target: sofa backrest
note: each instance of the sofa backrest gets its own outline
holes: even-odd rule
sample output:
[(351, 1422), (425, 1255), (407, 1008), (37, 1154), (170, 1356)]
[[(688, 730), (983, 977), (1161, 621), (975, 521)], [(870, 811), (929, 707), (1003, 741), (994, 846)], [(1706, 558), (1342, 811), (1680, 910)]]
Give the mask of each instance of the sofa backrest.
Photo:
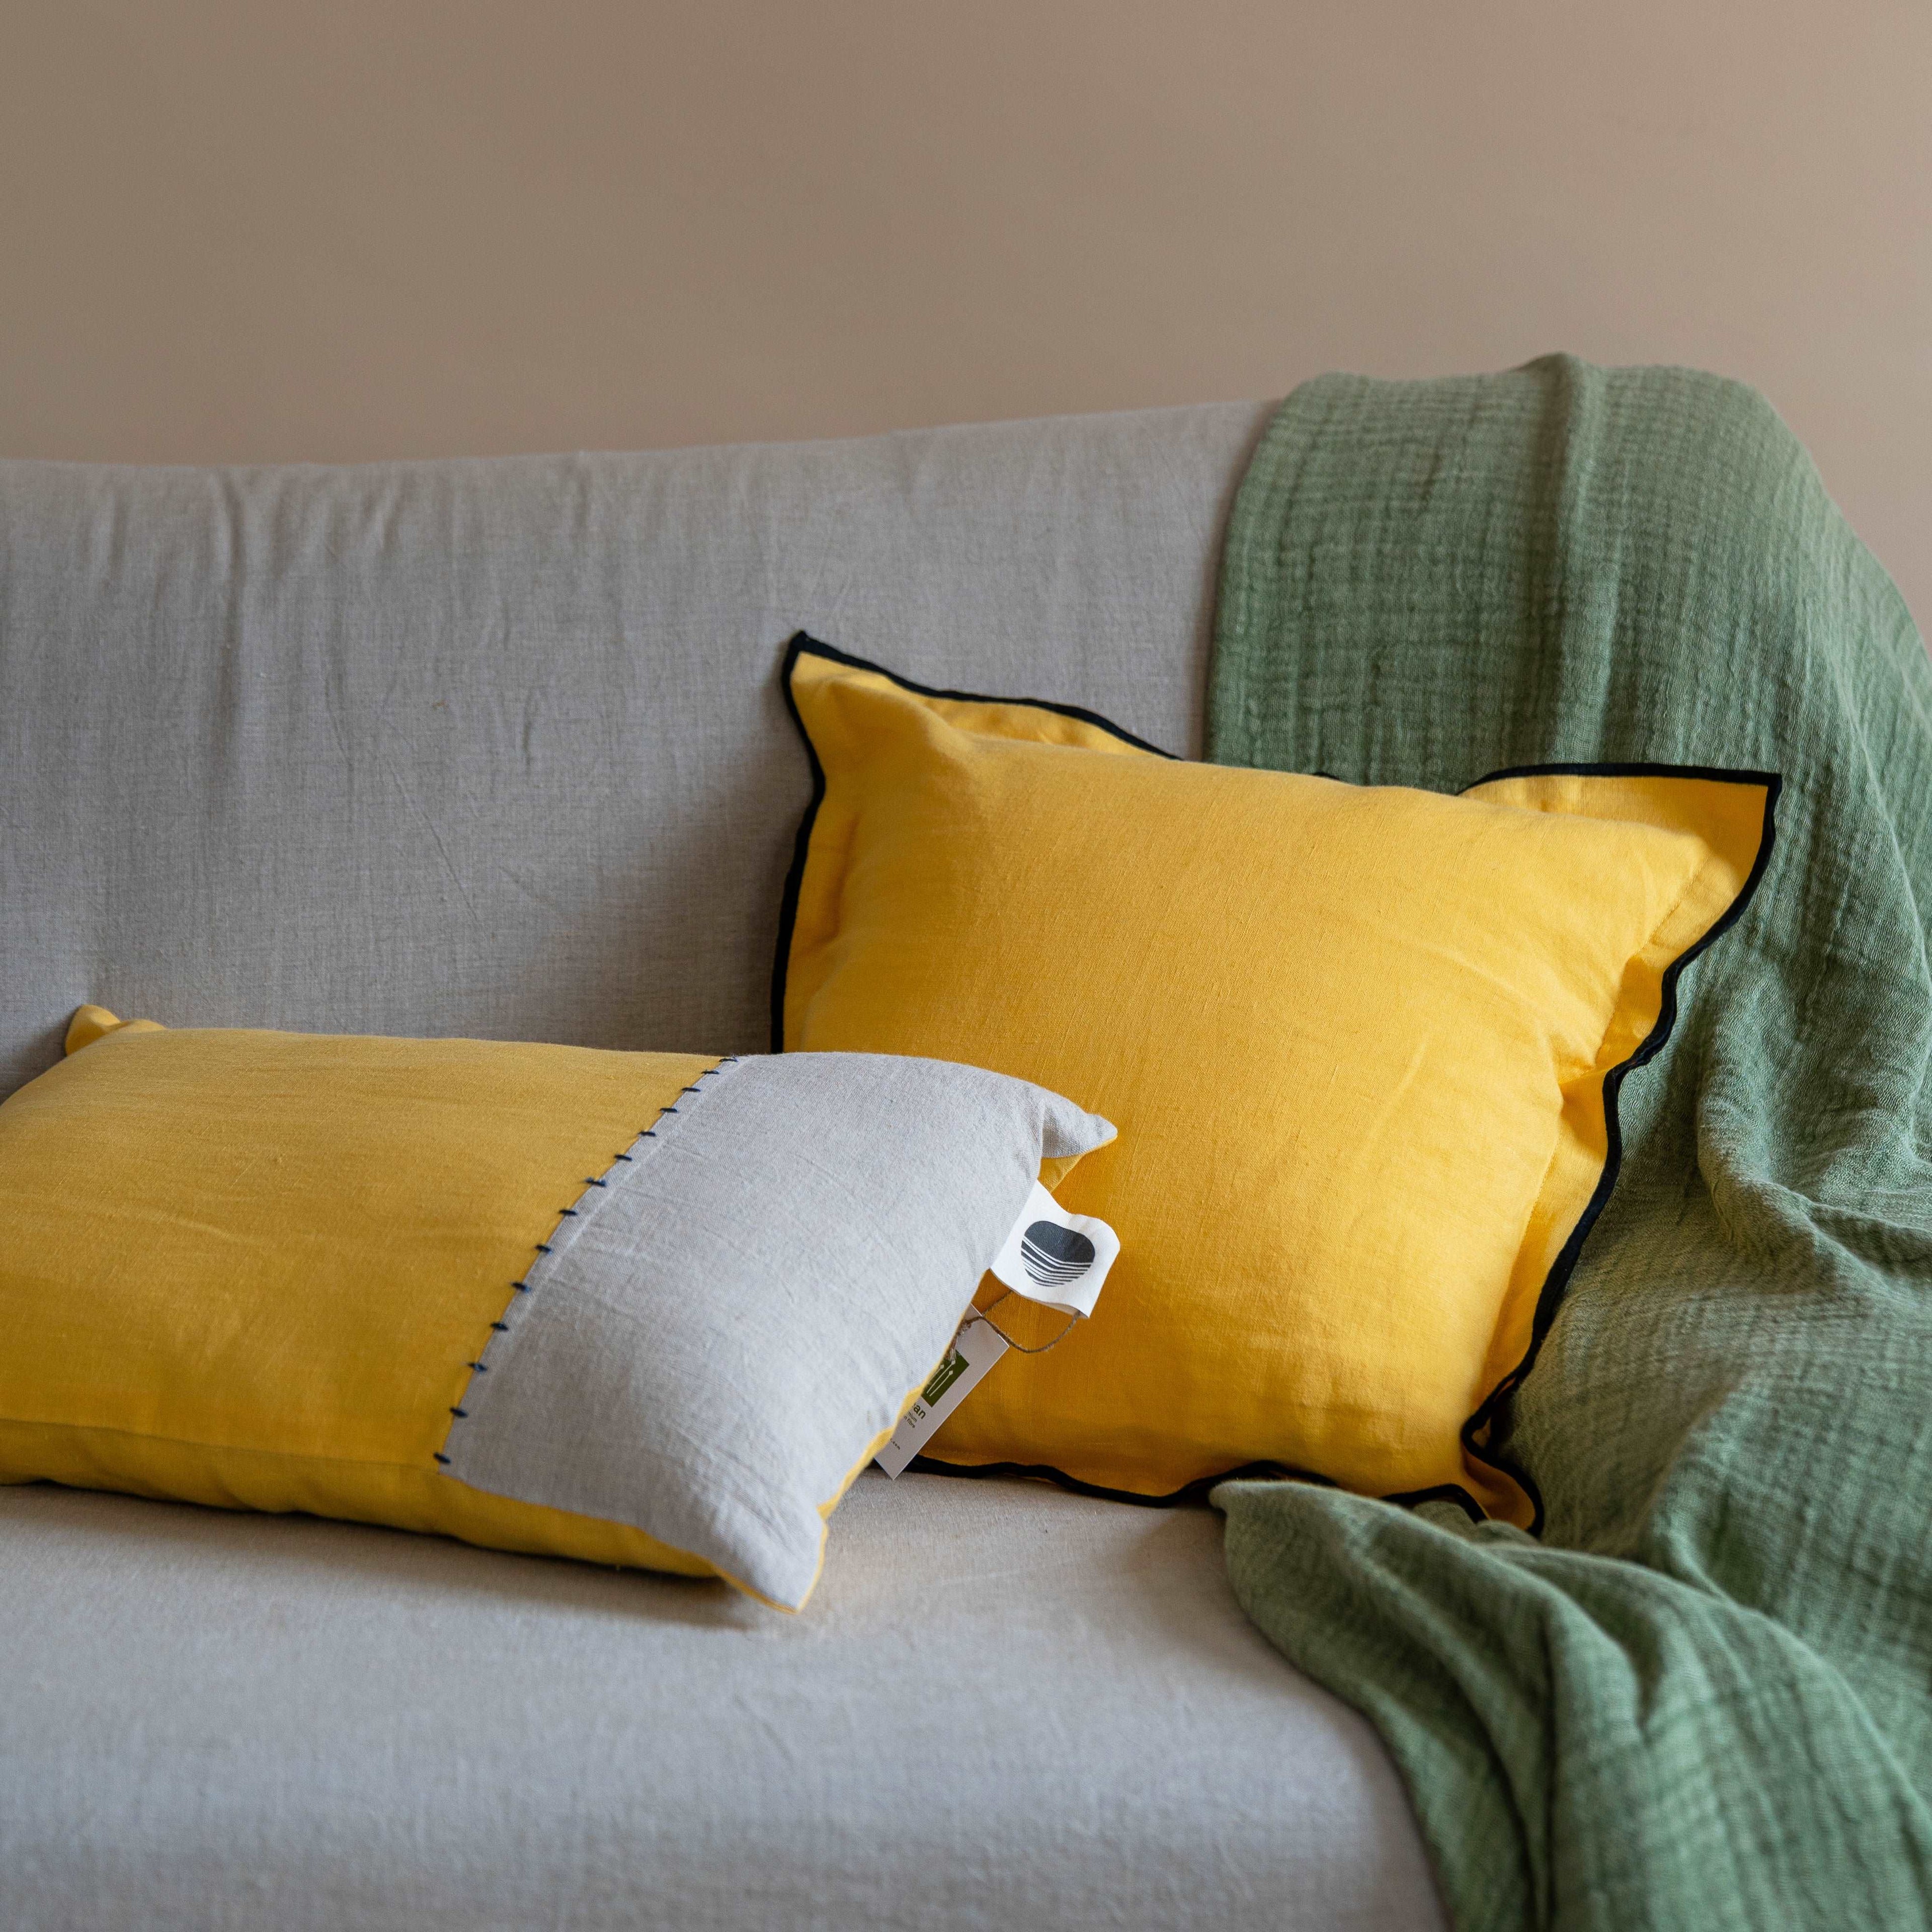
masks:
[(1082, 704), (1178, 752), (1197, 747), (1217, 537), (1264, 407), (1241, 404), (910, 433), (850, 442), (614, 455), (221, 471), (0, 463), (0, 1094), (53, 1062), (72, 1008), (87, 1000), (170, 1023), (507, 1037), (718, 1052), (762, 1048), (779, 893), (808, 781), (777, 682), (784, 642), (799, 627), (926, 683)]

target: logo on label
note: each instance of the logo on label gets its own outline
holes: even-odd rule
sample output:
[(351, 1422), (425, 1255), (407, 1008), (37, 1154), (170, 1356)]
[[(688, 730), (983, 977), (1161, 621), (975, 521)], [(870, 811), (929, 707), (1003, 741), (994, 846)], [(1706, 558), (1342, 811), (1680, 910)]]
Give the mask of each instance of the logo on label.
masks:
[(928, 1406), (936, 1405), (949, 1389), (966, 1372), (970, 1364), (956, 1347), (951, 1348), (922, 1391), (921, 1399)]
[(991, 1271), (1007, 1288), (1028, 1299), (1074, 1316), (1090, 1316), (1120, 1248), (1116, 1232), (1103, 1220), (1068, 1213), (1037, 1180), (989, 1266)]
[(1039, 1286), (1049, 1288), (1072, 1282), (1086, 1273), (1096, 1258), (1094, 1244), (1083, 1234), (1045, 1220), (1034, 1221), (1024, 1230), (1021, 1243), (1022, 1260), (1028, 1275)]

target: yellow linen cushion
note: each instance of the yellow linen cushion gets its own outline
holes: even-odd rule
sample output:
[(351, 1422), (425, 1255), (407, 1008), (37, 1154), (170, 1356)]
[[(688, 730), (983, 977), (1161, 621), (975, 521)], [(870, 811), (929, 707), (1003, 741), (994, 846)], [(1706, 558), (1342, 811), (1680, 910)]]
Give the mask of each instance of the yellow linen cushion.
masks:
[(786, 896), (774, 997), (776, 1046), (932, 1054), (1076, 1091), (1118, 1124), (1121, 1137), (1067, 1180), (1062, 1203), (1120, 1228), (1124, 1245), (1096, 1315), (1045, 1354), (1009, 1357), (943, 1428), (931, 1454), (955, 1465), (1016, 1464), (1132, 1495), (1163, 1496), (1244, 1466), (1268, 1462), (1383, 1496), (1439, 1492), (1527, 1526), (1540, 1515), (1533, 1491), (1484, 1451), (1496, 1403), (1524, 1372), (1614, 1176), (1616, 1088), (1668, 1031), (1676, 974), (1743, 906), (1768, 851), (1775, 777), (1669, 769), (1538, 771), (1502, 776), (1460, 796), (1171, 760), (1085, 712), (927, 691), (800, 636), (787, 660), (787, 691), (813, 760), (816, 793)]
[[(699, 1575), (718, 1573), (785, 1608), (802, 1604), (819, 1571), (825, 1518), (944, 1352), (963, 1307), (1050, 1156), (1067, 1164), (1112, 1131), (1056, 1096), (974, 1070), (868, 1055), (732, 1060), (452, 1039), (422, 1040), (159, 1028), (83, 1007), (70, 1031), (68, 1058), (0, 1107), (0, 1481), (45, 1480), (250, 1510), (295, 1510), (447, 1534), (484, 1545)], [(898, 1204), (938, 1175), (946, 1225), (922, 1250)], [(864, 1281), (865, 1256), (908, 1246), (922, 1264), (904, 1285)], [(815, 1250), (802, 1224), (823, 1208)], [(898, 1123), (883, 1151), (874, 1122)]]

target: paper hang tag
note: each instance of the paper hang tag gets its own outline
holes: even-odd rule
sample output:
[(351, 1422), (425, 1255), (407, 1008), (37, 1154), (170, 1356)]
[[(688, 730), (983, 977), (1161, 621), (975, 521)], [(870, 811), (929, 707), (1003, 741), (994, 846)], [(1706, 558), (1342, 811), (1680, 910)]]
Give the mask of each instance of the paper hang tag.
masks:
[(1102, 1220), (1070, 1214), (1036, 1180), (1027, 1204), (991, 1266), (991, 1271), (1006, 1286), (1024, 1298), (1066, 1313), (1090, 1316), (1120, 1248), (1119, 1239), (1112, 1228)]
[[(1036, 1180), (1022, 1211), (989, 1270), (1015, 1293), (1071, 1316), (1090, 1316), (1120, 1245), (1108, 1223), (1066, 1211)], [(923, 1449), (951, 1413), (1009, 1350), (1009, 1342), (988, 1319), (978, 1318), (970, 1310), (949, 1351), (874, 1460), (889, 1477), (896, 1478)]]
[(958, 1333), (944, 1358), (900, 1421), (889, 1442), (877, 1453), (874, 1460), (889, 1477), (896, 1478), (930, 1439), (939, 1426), (1009, 1348), (1006, 1341), (987, 1322), (970, 1319)]

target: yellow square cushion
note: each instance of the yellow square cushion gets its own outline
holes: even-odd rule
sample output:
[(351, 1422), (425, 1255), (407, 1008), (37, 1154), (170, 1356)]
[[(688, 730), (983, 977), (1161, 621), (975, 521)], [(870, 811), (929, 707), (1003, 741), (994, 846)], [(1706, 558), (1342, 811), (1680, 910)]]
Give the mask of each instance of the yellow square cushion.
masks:
[(1616, 1090), (1669, 1032), (1676, 975), (1742, 910), (1768, 856), (1776, 776), (1670, 768), (1555, 769), (1500, 776), (1459, 796), (1174, 760), (1084, 712), (926, 690), (800, 636), (787, 660), (787, 690), (812, 757), (816, 790), (785, 897), (774, 998), (775, 1046), (915, 1053), (962, 1060), (1078, 1094), (1120, 1129), (1059, 1190), (1064, 1205), (1120, 1228), (1124, 1247), (1096, 1315), (1044, 1354), (1010, 1356), (944, 1426), (931, 1454), (956, 1466), (1016, 1465), (1101, 1489), (1156, 1497), (1260, 1462), (1396, 1498), (1435, 1492), (1528, 1527), (1540, 1514), (1528, 1483), (1484, 1452), (1498, 1404), (1526, 1372), (1616, 1174)]

